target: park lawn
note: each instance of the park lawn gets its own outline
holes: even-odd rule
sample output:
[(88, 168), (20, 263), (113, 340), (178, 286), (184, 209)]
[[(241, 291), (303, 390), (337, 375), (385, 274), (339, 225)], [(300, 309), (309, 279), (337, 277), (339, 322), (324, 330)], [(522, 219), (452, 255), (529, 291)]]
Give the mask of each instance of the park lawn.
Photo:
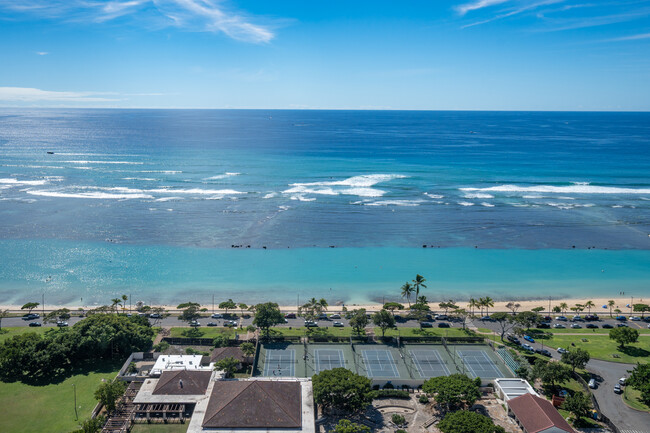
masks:
[[(20, 382), (8, 383), (0, 382), (0, 405), (3, 414), (0, 418), (0, 432), (25, 433), (68, 433), (77, 428), (80, 422), (89, 417), (97, 402), (92, 395), (103, 379), (112, 380), (117, 374), (123, 361), (113, 363), (104, 361), (98, 362), (81, 369), (79, 373), (67, 378), (59, 383), (40, 386), (28, 385)], [(73, 383), (76, 387), (77, 406), (79, 422), (75, 420)]]
[[(199, 338), (214, 338), (218, 335), (224, 335), (230, 338), (234, 338), (234, 334), (237, 332), (237, 328), (221, 327), (202, 327), (197, 330), (203, 334)], [(179, 338), (186, 338), (182, 333), (188, 331), (192, 328), (186, 327), (174, 327), (170, 329), (170, 337)], [(245, 330), (239, 330), (240, 333), (245, 333)]]
[[(461, 337), (474, 336), (474, 334), (469, 331), (464, 330), (460, 328), (424, 328), (420, 329), (419, 327), (400, 327), (386, 330), (386, 336), (394, 336), (411, 337), (426, 336), (449, 337)], [(375, 335), (381, 335), (381, 328), (375, 328)]]
[[(615, 362), (625, 363), (648, 362), (650, 359), (650, 339), (640, 337), (637, 343), (626, 345), (625, 349), (621, 350), (616, 342), (610, 339), (608, 335), (588, 335), (582, 336), (568, 335), (564, 335), (557, 333), (548, 339), (538, 340), (553, 349), (560, 347), (570, 348), (572, 343), (577, 347), (583, 348), (589, 352), (592, 358)], [(582, 339), (588, 340), (584, 343)], [(617, 355), (617, 357), (612, 356)]]
[(185, 433), (187, 430), (189, 425), (188, 423), (182, 424), (135, 424), (131, 430), (131, 433)]
[(650, 412), (650, 407), (646, 405), (640, 400), (641, 392), (629, 386), (625, 387), (625, 391), (622, 396), (623, 401), (629, 406), (637, 410), (643, 411)]
[[(608, 335), (611, 329), (604, 329), (600, 328), (596, 329), (589, 329), (585, 328), (579, 329), (573, 329), (569, 328), (565, 329), (534, 329), (535, 332), (551, 332), (555, 334), (580, 334), (591, 335), (595, 334)], [(641, 334), (639, 335), (650, 336), (650, 329), (639, 329), (635, 327), (630, 328), (635, 329)]]
[[(4, 342), (7, 339), (11, 337), (29, 332), (33, 332), (39, 334), (44, 334), (47, 330), (52, 329), (58, 329), (51, 327), (2, 327), (2, 333), (0, 333), (0, 343)], [(3, 332), (7, 330), (9, 332)]]

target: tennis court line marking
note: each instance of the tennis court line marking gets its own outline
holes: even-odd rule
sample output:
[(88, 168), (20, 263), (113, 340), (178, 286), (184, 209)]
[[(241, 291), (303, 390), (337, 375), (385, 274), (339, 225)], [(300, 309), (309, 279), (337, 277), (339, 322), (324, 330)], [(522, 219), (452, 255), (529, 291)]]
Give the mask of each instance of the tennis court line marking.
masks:
[[(390, 351), (386, 350), (364, 350), (362, 351), (367, 370), (367, 375), (370, 377), (400, 377), (399, 373), (396, 368), (394, 359)], [(373, 354), (377, 363), (380, 367), (379, 373), (382, 373), (386, 371), (385, 366), (390, 365), (393, 374), (384, 376), (382, 375), (376, 376), (374, 373), (375, 370), (371, 364), (370, 365), (369, 353)], [(387, 355), (386, 359), (379, 360), (379, 352)]]
[[(416, 351), (412, 350), (409, 350), (411, 357), (414, 361), (417, 369), (422, 378), (431, 377), (436, 377), (433, 375), (429, 376), (425, 375), (421, 362), (418, 358), (415, 352), (426, 352), (430, 351), (434, 354), (439, 364), (447, 376), (450, 375), (450, 372), (446, 365), (443, 362), (437, 350), (431, 349), (426, 350), (420, 350)], [(430, 371), (439, 371), (439, 369), (432, 369), (431, 367)], [(427, 360), (426, 362), (432, 367), (431, 362)]]
[(470, 365), (469, 358), (474, 358), (474, 362), (478, 360), (482, 357), (485, 360), (487, 360), (487, 363), (480, 362), (474, 363), (482, 366), (480, 371), (485, 372), (489, 372), (490, 370), (486, 368), (483, 368), (483, 365), (488, 365), (496, 375), (493, 377), (498, 377), (502, 375), (501, 371), (497, 367), (491, 359), (487, 357), (484, 351), (479, 351), (475, 350), (470, 352), (477, 352), (481, 354), (481, 357), (475, 355), (465, 355), (466, 351), (457, 351), (462, 361), (475, 377), (479, 377), (480, 375), (476, 373), (473, 367)]
[(273, 363), (277, 362), (280, 367), (278, 370), (280, 374), (278, 376), (285, 376), (283, 373), (287, 370), (286, 366), (281, 364), (286, 364), (285, 358), (289, 355), (288, 377), (295, 376), (295, 349), (268, 349), (265, 358), (266, 362), (264, 376), (271, 377), (270, 370)]
[[(343, 352), (341, 349), (315, 349), (314, 352), (315, 358), (316, 356), (317, 372), (319, 373), (324, 370), (321, 370), (321, 360), (320, 351), (327, 351), (331, 352), (336, 351), (338, 357), (338, 361), (339, 365), (336, 367), (332, 367), (332, 357), (327, 355), (327, 362), (330, 367), (325, 369), (330, 369), (340, 367), (344, 367), (344, 363)], [(325, 358), (325, 356), (322, 357)]]

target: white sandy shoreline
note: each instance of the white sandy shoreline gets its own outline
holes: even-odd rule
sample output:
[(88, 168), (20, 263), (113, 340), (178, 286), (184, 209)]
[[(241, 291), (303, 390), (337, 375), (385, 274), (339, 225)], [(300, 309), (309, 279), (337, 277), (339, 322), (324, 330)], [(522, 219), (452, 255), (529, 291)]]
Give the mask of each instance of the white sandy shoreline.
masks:
[[(612, 308), (613, 313), (615, 309), (619, 309), (624, 313), (630, 313), (631, 309), (627, 305), (631, 303), (648, 303), (650, 299), (650, 293), (647, 298), (637, 297), (596, 298), (556, 299), (550, 300), (551, 311), (556, 306), (566, 303), (568, 307), (566, 314), (577, 314), (569, 309), (577, 304), (584, 304), (591, 300), (595, 306), (591, 308), (591, 313), (606, 314), (610, 313), (609, 307), (602, 309), (603, 305), (608, 305), (609, 300), (614, 300), (615, 304)], [(494, 306), (489, 308), (489, 313), (500, 311), (511, 312), (505, 305), (511, 302), (520, 304), (518, 311), (524, 311), (539, 307), (543, 307), (542, 313), (549, 312), (549, 299), (540, 299), (539, 300), (505, 301), (495, 301)], [(73, 311), (83, 308), (87, 310), (98, 306), (64, 305), (57, 305), (45, 304), (45, 310), (50, 311), (63, 308), (67, 308)], [(368, 311), (376, 311), (382, 308), (381, 303), (359, 305), (355, 304), (344, 304), (348, 310), (364, 308)], [(20, 309), (21, 305), (0, 305), (0, 310), (7, 310), (11, 313), (20, 313), (25, 311)], [(175, 305), (151, 305), (151, 307), (161, 307), (171, 312), (178, 311)], [(330, 305), (327, 312), (340, 312), (344, 305)], [(296, 305), (280, 305), (281, 311), (296, 311)], [(441, 311), (438, 302), (430, 302), (429, 305), (432, 311)], [(460, 300), (456, 305), (469, 311), (468, 303)], [(205, 304), (201, 306), (212, 312), (211, 304)], [(34, 311), (39, 313), (43, 307), (39, 305)], [(480, 309), (474, 308), (475, 314), (480, 314)], [(222, 312), (223, 310), (217, 308), (215, 303), (215, 311)], [(400, 302), (407, 308), (408, 302)], [(588, 310), (586, 308), (581, 314), (587, 314)], [(229, 310), (238, 313), (239, 309)], [(131, 309), (135, 309), (134, 302)]]

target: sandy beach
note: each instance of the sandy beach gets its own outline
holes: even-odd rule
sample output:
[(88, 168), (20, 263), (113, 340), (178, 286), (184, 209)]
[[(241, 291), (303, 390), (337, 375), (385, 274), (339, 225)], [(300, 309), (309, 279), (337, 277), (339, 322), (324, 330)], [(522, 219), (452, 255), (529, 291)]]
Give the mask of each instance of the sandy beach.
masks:
[[(568, 307), (566, 314), (577, 314), (569, 309), (579, 304), (585, 305), (589, 300), (593, 302), (595, 307), (591, 308), (591, 313), (609, 314), (609, 307), (603, 308), (610, 300), (614, 300), (615, 304), (612, 308), (612, 313), (617, 309), (628, 315), (631, 311), (628, 306), (632, 301), (632, 297), (618, 297), (606, 299), (608, 298), (550, 299), (550, 305), (551, 311), (556, 306), (566, 303)], [(510, 302), (520, 305), (518, 312), (530, 310), (539, 307), (545, 308), (541, 313), (549, 312), (549, 299), (542, 299), (538, 300), (506, 301), (495, 301), (494, 306), (489, 308), (490, 313), (501, 311), (512, 312), (506, 305)], [(62, 305), (53, 305), (45, 304), (45, 312), (63, 308), (67, 308), (74, 312), (82, 308), (88, 310), (98, 306)], [(344, 306), (350, 310), (364, 307), (367, 311), (376, 311), (382, 308), (382, 304), (368, 304), (362, 305), (348, 304)], [(0, 310), (7, 310), (11, 313), (23, 313), (19, 305), (0, 305)], [(161, 307), (172, 313), (177, 312), (176, 305), (152, 305), (152, 307)], [(282, 311), (288, 312), (297, 310), (296, 305), (280, 305)], [(330, 305), (327, 311), (331, 313), (341, 311), (343, 305)], [(441, 311), (437, 301), (428, 303), (432, 311), (437, 312)], [(649, 298), (638, 298), (634, 297), (633, 303), (648, 303)], [(456, 302), (460, 308), (469, 309), (467, 301)], [(211, 312), (212, 310), (210, 303), (201, 305)], [(480, 314), (480, 309), (474, 308), (474, 314)], [(42, 311), (41, 305), (33, 311), (38, 312)], [(408, 302), (402, 302), (403, 306), (408, 307)], [(215, 307), (216, 312), (224, 311)], [(229, 310), (238, 313), (239, 309)], [(587, 314), (587, 308), (582, 313)], [(132, 310), (136, 309), (134, 304)]]

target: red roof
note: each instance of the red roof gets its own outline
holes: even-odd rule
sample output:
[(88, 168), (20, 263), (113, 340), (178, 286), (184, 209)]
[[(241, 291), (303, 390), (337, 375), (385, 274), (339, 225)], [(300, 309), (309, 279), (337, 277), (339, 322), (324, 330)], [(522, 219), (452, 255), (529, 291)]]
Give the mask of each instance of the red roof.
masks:
[(525, 394), (508, 401), (508, 405), (519, 421), (528, 433), (537, 433), (553, 427), (571, 433), (576, 433), (567, 422), (548, 400), (529, 394)]

